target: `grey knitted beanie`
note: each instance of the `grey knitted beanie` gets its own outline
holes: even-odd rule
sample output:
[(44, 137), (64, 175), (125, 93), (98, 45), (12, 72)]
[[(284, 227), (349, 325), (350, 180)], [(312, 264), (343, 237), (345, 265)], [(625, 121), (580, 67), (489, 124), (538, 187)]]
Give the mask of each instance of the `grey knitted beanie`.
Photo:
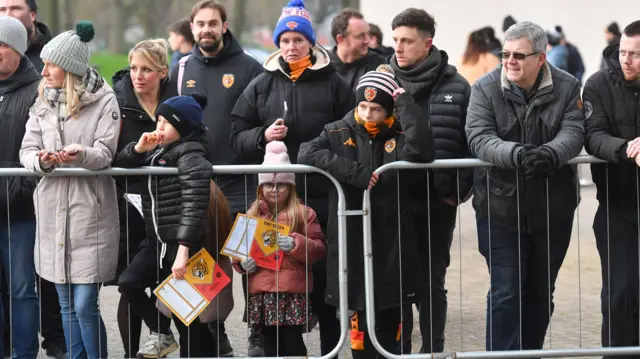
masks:
[(70, 30), (60, 34), (54, 38), (43, 47), (41, 54), (42, 60), (50, 62), (66, 71), (78, 76), (84, 76), (89, 66), (90, 53), (88, 44), (95, 36), (94, 28), (91, 22), (87, 21), (80, 21), (76, 26), (76, 30)]
[(6, 44), (17, 52), (23, 57), (28, 45), (28, 38), (27, 31), (23, 24), (18, 20), (12, 17), (2, 15), (0, 18), (0, 42)]

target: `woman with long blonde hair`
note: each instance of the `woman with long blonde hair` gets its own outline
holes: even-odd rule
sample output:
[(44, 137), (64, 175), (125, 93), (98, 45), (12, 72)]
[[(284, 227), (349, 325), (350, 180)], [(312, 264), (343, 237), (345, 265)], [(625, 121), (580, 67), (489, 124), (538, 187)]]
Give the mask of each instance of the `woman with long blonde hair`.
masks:
[[(67, 351), (70, 358), (107, 358), (107, 341), (106, 330), (99, 311), (98, 299), (101, 285), (115, 277), (118, 252), (118, 232), (119, 224), (115, 182), (110, 176), (44, 176), (38, 183), (34, 196), (37, 224), (35, 258), (36, 271), (43, 279), (55, 283), (58, 292)], [(55, 172), (59, 168), (79, 168), (95, 170), (109, 167), (115, 154), (120, 127), (120, 113), (114, 92), (89, 64), (90, 55), (88, 43), (95, 36), (91, 22), (79, 22), (75, 29), (62, 33), (45, 45), (41, 54), (44, 64), (38, 98), (31, 109), (20, 151), (20, 161), (25, 168), (42, 174)]]
[[(122, 116), (122, 128), (118, 144), (118, 153), (128, 144), (138, 140), (142, 134), (156, 130), (155, 112), (158, 105), (168, 99), (177, 95), (177, 89), (169, 85), (168, 52), (168, 43), (163, 39), (150, 39), (139, 42), (129, 51), (127, 68), (119, 71), (111, 78)], [(117, 284), (118, 279), (130, 280), (132, 273), (127, 276), (125, 271), (140, 249), (140, 245), (147, 237), (143, 218), (132, 204), (125, 200), (125, 195), (140, 195), (144, 189), (135, 177), (117, 177), (118, 203), (120, 215), (120, 246), (118, 262), (117, 277), (113, 284)], [(126, 358), (136, 358), (139, 348), (142, 326), (142, 319), (129, 305), (125, 297), (121, 296), (117, 311), (117, 320)], [(113, 165), (118, 168), (120, 165), (116, 159)]]

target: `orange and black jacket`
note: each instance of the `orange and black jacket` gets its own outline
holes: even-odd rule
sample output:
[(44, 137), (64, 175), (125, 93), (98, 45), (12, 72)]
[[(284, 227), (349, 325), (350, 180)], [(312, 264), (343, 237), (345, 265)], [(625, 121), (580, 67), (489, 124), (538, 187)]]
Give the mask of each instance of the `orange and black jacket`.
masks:
[[(302, 145), (299, 152), (298, 163), (314, 166), (326, 171), (337, 179), (341, 184), (346, 196), (347, 209), (352, 210), (362, 209), (363, 194), (368, 186), (374, 170), (385, 164), (397, 161), (430, 162), (435, 158), (434, 143), (428, 117), (415, 103), (412, 97), (406, 93), (400, 95), (396, 102), (396, 119), (390, 127), (384, 126), (375, 137), (370, 136), (364, 126), (355, 122), (353, 109), (342, 120), (326, 125), (319, 137)], [(420, 259), (418, 255), (418, 224), (414, 219), (412, 192), (422, 184), (414, 183), (416, 178), (410, 171), (387, 171), (381, 174), (377, 184), (371, 191), (371, 202), (376, 308), (382, 310), (400, 305), (400, 275), (402, 271), (403, 303), (413, 302), (419, 297), (418, 288), (421, 281)], [(362, 219), (352, 216), (347, 218), (347, 229), (349, 297), (349, 310), (364, 310), (364, 281)], [(327, 268), (326, 302), (338, 306), (338, 262), (337, 193), (333, 186), (330, 191), (329, 204)]]

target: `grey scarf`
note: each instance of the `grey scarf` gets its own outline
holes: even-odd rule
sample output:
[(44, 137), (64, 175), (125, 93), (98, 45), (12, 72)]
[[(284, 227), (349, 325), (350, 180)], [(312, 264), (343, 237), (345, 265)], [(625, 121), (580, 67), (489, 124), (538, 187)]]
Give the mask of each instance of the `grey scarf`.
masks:
[(423, 62), (412, 67), (402, 68), (398, 66), (395, 53), (392, 57), (390, 63), (400, 84), (407, 92), (413, 96), (424, 90), (431, 90), (435, 85), (435, 83), (440, 73), (440, 69), (442, 61), (442, 56), (439, 50), (433, 45), (428, 56)]
[[(104, 80), (98, 73), (95, 69), (89, 67), (86, 74), (82, 79), (81, 85), (82, 91), (80, 91), (78, 95), (81, 97), (84, 92), (95, 93), (104, 86)], [(56, 105), (61, 104), (66, 104), (67, 102), (66, 92), (65, 89), (60, 89), (44, 88), (44, 95), (45, 99), (52, 103)]]

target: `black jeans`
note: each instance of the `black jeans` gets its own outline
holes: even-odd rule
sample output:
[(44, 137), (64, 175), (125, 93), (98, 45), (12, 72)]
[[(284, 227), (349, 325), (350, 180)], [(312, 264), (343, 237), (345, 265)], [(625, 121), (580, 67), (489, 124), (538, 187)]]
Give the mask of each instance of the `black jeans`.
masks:
[[(421, 258), (425, 259), (422, 263), (424, 283), (421, 294), (421, 299), (418, 304), (420, 329), (422, 340), (421, 353), (429, 353), (440, 352), (444, 351), (446, 317), (448, 304), (445, 283), (446, 271), (450, 263), (450, 251), (456, 223), (457, 207), (449, 205), (437, 199), (430, 204), (430, 218), (422, 221), (427, 226), (430, 222), (430, 227), (425, 230), (426, 238), (421, 239), (420, 244)], [(413, 328), (413, 313), (411, 307), (407, 306), (403, 313), (403, 340), (402, 347), (398, 349), (398, 354), (402, 350), (404, 354), (411, 353), (412, 347), (411, 339)]]
[(557, 276), (569, 246), (573, 223), (573, 213), (567, 218), (553, 223), (549, 229), (545, 228), (532, 234), (505, 228), (481, 218), (477, 218), (478, 243), (480, 253), (485, 257), (490, 273), (491, 281), (489, 293), (487, 297), (486, 351), (541, 349), (554, 307), (553, 298)]
[[(398, 328), (401, 322), (401, 318), (400, 307), (381, 311), (376, 313), (376, 325), (375, 327), (376, 337), (381, 346), (390, 353), (395, 353), (397, 346), (396, 338), (398, 333)], [(371, 342), (366, 317), (366, 313), (358, 311), (355, 315), (357, 315), (357, 323), (358, 331), (364, 333), (363, 350), (356, 350), (352, 348), (352, 355), (353, 359), (368, 359), (372, 358), (381, 359), (385, 357), (378, 353)], [(410, 306), (406, 305), (404, 310), (409, 310)]]
[(303, 338), (303, 326), (259, 326), (264, 340), (264, 351), (266, 357), (290, 356), (307, 357), (307, 350)]
[(139, 350), (139, 344), (141, 336), (142, 324), (142, 319), (129, 304), (123, 295), (121, 295), (118, 305), (117, 312), (117, 318), (118, 326), (122, 341), (125, 353), (124, 358), (137, 358), (137, 353)]
[[(163, 262), (163, 268), (159, 269), (159, 256), (160, 250), (155, 240), (144, 240), (140, 251), (134, 258), (127, 269), (120, 275), (118, 283), (120, 292), (136, 313), (144, 322), (153, 333), (170, 334), (171, 319), (166, 317), (158, 311), (155, 305), (157, 299), (154, 295), (148, 297), (144, 289), (149, 288), (155, 289), (171, 272), (171, 268), (177, 250), (175, 246), (168, 245), (167, 253)], [(201, 323), (196, 320), (188, 328), (179, 320), (173, 320), (180, 335), (180, 357), (213, 357), (217, 356), (216, 350), (217, 346), (210, 344), (214, 340), (206, 323)]]
[[(611, 203), (608, 212), (605, 204), (600, 204), (595, 215), (593, 227), (598, 251), (600, 255), (602, 274), (601, 308), (603, 317), (602, 326), (602, 347), (633, 346), (639, 346), (639, 299), (638, 226), (638, 211), (629, 205), (626, 209)], [(640, 356), (618, 356), (617, 358), (640, 358)]]

